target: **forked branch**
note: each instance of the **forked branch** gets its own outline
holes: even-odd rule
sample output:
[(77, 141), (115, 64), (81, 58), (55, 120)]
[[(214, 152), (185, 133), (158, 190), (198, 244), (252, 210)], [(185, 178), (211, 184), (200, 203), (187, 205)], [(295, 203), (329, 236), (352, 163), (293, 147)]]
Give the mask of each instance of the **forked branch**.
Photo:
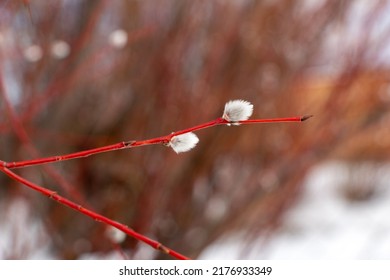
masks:
[(104, 152), (155, 144), (163, 144), (170, 147), (177, 153), (185, 152), (190, 150), (195, 147), (199, 140), (193, 132), (219, 125), (234, 125), (264, 123), (299, 122), (309, 119), (312, 115), (299, 116), (295, 117), (267, 119), (258, 119), (248, 120), (253, 111), (253, 105), (247, 101), (239, 100), (235, 100), (226, 103), (222, 117), (216, 119), (199, 125), (178, 131), (165, 136), (144, 140), (125, 141), (110, 145), (63, 155), (15, 162), (8, 162), (0, 161), (0, 170), (11, 178), (40, 193), (55, 200), (59, 203), (77, 211), (95, 220), (114, 227), (132, 237), (160, 251), (182, 260), (188, 259), (187, 257), (141, 234), (136, 232), (125, 225), (117, 222), (75, 203), (59, 195), (55, 192), (33, 183), (14, 173), (9, 169), (62, 161), (86, 157)]

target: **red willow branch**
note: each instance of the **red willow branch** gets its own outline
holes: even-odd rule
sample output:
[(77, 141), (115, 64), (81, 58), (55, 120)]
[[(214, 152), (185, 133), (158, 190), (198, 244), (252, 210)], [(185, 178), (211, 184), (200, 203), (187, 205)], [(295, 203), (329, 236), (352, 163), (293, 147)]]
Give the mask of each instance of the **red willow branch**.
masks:
[(68, 154), (23, 161), (11, 162), (3, 162), (3, 166), (10, 169), (24, 167), (68, 160), (73, 159), (86, 157), (105, 152), (148, 145), (159, 144), (169, 145), (174, 137), (199, 130), (219, 125), (237, 125), (244, 124), (284, 122), (301, 122), (306, 120), (312, 116), (310, 115), (306, 115), (304, 116), (268, 119), (259, 119), (235, 121), (230, 121), (224, 118), (219, 118), (215, 120), (189, 128), (172, 133), (168, 135), (146, 140), (140, 140), (124, 141), (114, 144), (86, 150)]
[(5, 167), (0, 165), (0, 170), (11, 178), (40, 193), (58, 202), (59, 203), (77, 211), (95, 220), (96, 221), (105, 223), (114, 227), (132, 237), (147, 244), (153, 248), (167, 254), (172, 256), (177, 259), (184, 260), (188, 260), (189, 258), (165, 246), (160, 243), (149, 238), (131, 229), (125, 225), (110, 219), (106, 217), (95, 212), (85, 208), (80, 205), (73, 202), (59, 195), (54, 191), (45, 188), (31, 182), (16, 174), (9, 169)]

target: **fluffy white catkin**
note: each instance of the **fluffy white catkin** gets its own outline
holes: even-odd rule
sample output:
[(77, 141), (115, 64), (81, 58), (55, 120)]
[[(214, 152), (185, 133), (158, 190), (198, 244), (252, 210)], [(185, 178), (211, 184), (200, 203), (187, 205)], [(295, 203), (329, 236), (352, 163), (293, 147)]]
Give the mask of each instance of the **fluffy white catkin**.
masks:
[(223, 118), (227, 121), (234, 123), (235, 122), (246, 120), (252, 115), (253, 111), (253, 106), (250, 102), (242, 100), (233, 100), (226, 103), (225, 106), (222, 118)]
[(198, 137), (193, 133), (192, 132), (188, 132), (188, 133), (183, 134), (172, 137), (168, 145), (169, 146), (177, 153), (186, 152), (194, 148), (199, 141)]

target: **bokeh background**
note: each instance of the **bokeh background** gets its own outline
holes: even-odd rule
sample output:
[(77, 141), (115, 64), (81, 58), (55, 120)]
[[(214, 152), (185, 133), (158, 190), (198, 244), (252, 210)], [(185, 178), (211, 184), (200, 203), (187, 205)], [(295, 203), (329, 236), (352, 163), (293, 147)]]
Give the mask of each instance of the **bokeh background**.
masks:
[[(316, 116), (304, 123), (272, 124), (212, 128), (198, 132), (199, 144), (190, 152), (178, 155), (165, 146), (150, 146), (101, 154), (87, 158), (15, 170), (18, 174), (138, 231), (191, 258), (315, 258), (390, 258), (389, 188), (390, 106), (390, 1), (288, 0), (257, 1), (253, 0), (158, 0), (99, 1), (75, 0), (51, 1), (37, 0), (2, 1), (0, 7), (0, 160), (15, 161), (74, 152), (127, 140), (152, 138), (220, 117), (226, 100), (244, 99), (254, 104), (254, 118), (268, 118), (312, 114)], [(102, 258), (158, 259), (171, 258), (129, 237), (124, 240), (114, 238), (107, 227), (40, 195), (1, 175), (0, 184), (0, 259), (69, 259)]]

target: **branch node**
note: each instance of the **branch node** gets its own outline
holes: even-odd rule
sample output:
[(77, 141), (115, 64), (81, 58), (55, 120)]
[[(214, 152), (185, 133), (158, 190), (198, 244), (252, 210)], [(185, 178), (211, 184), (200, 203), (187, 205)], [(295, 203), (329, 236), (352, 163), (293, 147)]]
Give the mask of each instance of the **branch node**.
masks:
[(133, 140), (129, 140), (131, 141), (125, 141), (123, 142), (124, 148), (130, 147), (137, 141)]
[(170, 250), (166, 247), (160, 243), (158, 243), (156, 249), (157, 249), (169, 255), (170, 254)]
[(54, 191), (49, 194), (49, 198), (57, 200), (58, 199), (55, 199), (56, 194), (57, 196), (57, 192)]

